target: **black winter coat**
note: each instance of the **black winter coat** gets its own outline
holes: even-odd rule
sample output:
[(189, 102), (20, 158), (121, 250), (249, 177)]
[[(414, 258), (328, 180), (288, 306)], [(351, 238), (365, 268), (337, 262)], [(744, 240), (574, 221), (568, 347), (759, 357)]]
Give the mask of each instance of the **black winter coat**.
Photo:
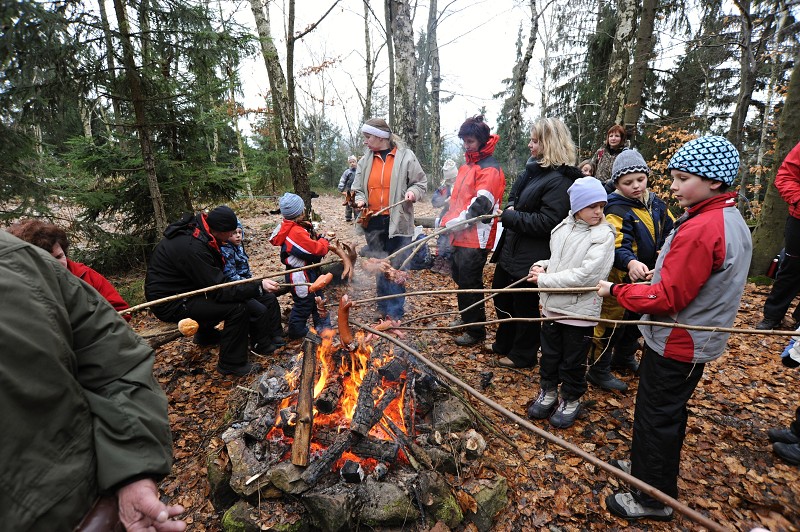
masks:
[(526, 163), (526, 170), (519, 175), (513, 185), (509, 195), (508, 204), (501, 217), (504, 232), (492, 258), (492, 262), (498, 262), (512, 277), (519, 279), (527, 276), (533, 263), (550, 257), (550, 234), (553, 228), (567, 216), (571, 207), (567, 190), (577, 178), (583, 176), (578, 168), (566, 165), (557, 168), (541, 167), (538, 161), (532, 158)]
[[(148, 301), (224, 283), (226, 278), (223, 273), (224, 261), (215, 241), (208, 231), (204, 215), (187, 213), (179, 221), (172, 224), (164, 231), (164, 237), (156, 247), (148, 265), (145, 283), (145, 296)], [(220, 303), (241, 302), (256, 297), (261, 293), (260, 284), (256, 282), (237, 285), (209, 292), (203, 296)], [(183, 301), (174, 301), (155, 306), (152, 310), (158, 318), (164, 321), (175, 321), (173, 316)]]

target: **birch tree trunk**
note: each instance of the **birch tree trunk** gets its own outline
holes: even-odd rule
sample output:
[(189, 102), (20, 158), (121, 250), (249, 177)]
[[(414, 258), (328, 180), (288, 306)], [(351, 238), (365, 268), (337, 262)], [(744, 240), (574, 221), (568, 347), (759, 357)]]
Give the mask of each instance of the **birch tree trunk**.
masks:
[(131, 99), (135, 115), (135, 128), (138, 133), (143, 162), (154, 212), (157, 233), (161, 235), (167, 226), (167, 218), (156, 171), (155, 158), (152, 147), (145, 109), (145, 93), (136, 67), (133, 46), (123, 0), (114, 0), (114, 6), (118, 24), (123, 57), (123, 63), (129, 88), (131, 92)]
[[(305, 161), (302, 155), (299, 133), (296, 124), (293, 103), (293, 89), (291, 99), (286, 77), (280, 62), (277, 49), (272, 36), (269, 14), (269, 6), (262, 6), (261, 0), (250, 0), (251, 8), (254, 16), (261, 49), (268, 75), (274, 112), (279, 122), (284, 143), (288, 153), (288, 162), (295, 192), (304, 199), (307, 210), (311, 207), (310, 186)], [(294, 22), (290, 16), (288, 34), (291, 40)], [(290, 14), (294, 13), (293, 7), (294, 1), (290, 0)]]
[(395, 112), (396, 114), (395, 99), (395, 62), (393, 38), (392, 4), (392, 0), (385, 0), (384, 5), (386, 33), (386, 38), (388, 62), (389, 76), (388, 120), (390, 127), (394, 127), (396, 121)]
[(653, 49), (655, 44), (654, 31), (656, 12), (658, 5), (658, 0), (643, 0), (641, 13), (636, 33), (636, 42), (633, 57), (633, 63), (630, 74), (630, 82), (628, 88), (623, 123), (632, 145), (637, 146), (639, 137), (638, 123), (641, 116), (642, 102), (645, 78), (649, 63), (653, 56)]
[(530, 0), (529, 4), (531, 12), (531, 27), (525, 52), (519, 63), (513, 68), (509, 113), (509, 138), (507, 144), (509, 148), (508, 159), (509, 175), (515, 176), (521, 167), (518, 157), (514, 149), (517, 139), (521, 132), (522, 126), (522, 114), (523, 90), (527, 80), (527, 74), (535, 45), (538, 31), (538, 12), (536, 0)]
[(364, 95), (362, 99), (362, 123), (372, 118), (372, 96), (375, 79), (375, 68), (376, 64), (372, 57), (372, 50), (369, 26), (369, 15), (370, 11), (368, 1), (363, 0), (364, 16), (365, 52), (365, 63), (366, 85)]
[(392, 38), (394, 49), (394, 65), (395, 69), (394, 92), (394, 123), (392, 127), (403, 139), (412, 151), (416, 149), (417, 133), (416, 123), (417, 119), (416, 84), (415, 78), (416, 64), (415, 46), (411, 16), (411, 12), (408, 0), (390, 0), (391, 8)]
[(431, 153), (432, 166), (430, 174), (432, 178), (431, 183), (438, 184), (441, 180), (442, 175), (441, 165), (442, 141), (440, 127), (440, 93), (441, 77), (437, 36), (438, 16), (438, 0), (430, 0), (430, 4), (427, 30), (430, 68), (431, 88), (430, 98), (431, 102)]
[(606, 130), (613, 124), (619, 123), (623, 117), (624, 104), (631, 57), (631, 47), (634, 40), (636, 27), (637, 5), (636, 0), (617, 0), (617, 25), (614, 40), (612, 56), (609, 66), (605, 92), (601, 105), (600, 119), (597, 125), (598, 136), (597, 143), (604, 139)]

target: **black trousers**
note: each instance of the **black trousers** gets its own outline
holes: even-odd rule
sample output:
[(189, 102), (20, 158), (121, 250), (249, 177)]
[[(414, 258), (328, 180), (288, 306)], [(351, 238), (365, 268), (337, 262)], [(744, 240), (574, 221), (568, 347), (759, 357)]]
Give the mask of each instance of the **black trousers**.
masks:
[(272, 338), (283, 335), (281, 321), (280, 306), (274, 294), (270, 293), (264, 293), (263, 295), (246, 301), (246, 305), (249, 313), (250, 328), (249, 333), (251, 339), (255, 342), (263, 343), (267, 344), (271, 343)]
[[(688, 415), (687, 404), (702, 376), (705, 364), (694, 364), (667, 359), (646, 346), (639, 370), (639, 384), (635, 407), (631, 456), (633, 475), (674, 498), (678, 496), (677, 478), (679, 473), (680, 455), (684, 439)], [(643, 505), (661, 508), (664, 504), (649, 496), (635, 490), (633, 496)]]
[[(485, 249), (452, 246), (451, 265), (452, 277), (459, 289), (483, 289), (483, 271), (489, 251)], [(462, 320), (466, 323), (484, 322), (486, 317), (485, 312), (485, 304), (482, 302), (469, 310), (463, 310), (484, 299), (486, 295), (478, 293), (463, 294), (459, 293), (457, 297), (457, 301)], [(466, 332), (476, 338), (482, 339), (486, 337), (485, 325), (481, 325), (466, 328)]]
[(220, 321), (224, 321), (225, 325), (221, 333), (219, 361), (222, 365), (230, 367), (240, 366), (247, 363), (249, 333), (251, 325), (249, 313), (245, 302), (218, 303), (202, 295), (190, 298), (182, 305), (185, 315), (175, 317), (180, 319), (189, 317), (197, 321), (200, 327), (198, 334), (205, 334)]
[[(785, 227), (785, 257), (778, 271), (770, 293), (766, 300), (763, 313), (766, 320), (782, 320), (794, 299), (800, 291), (800, 220), (789, 215)], [(800, 322), (800, 307), (794, 311), (794, 319)]]
[(795, 421), (790, 424), (790, 429), (796, 436), (800, 437), (800, 407), (798, 407), (795, 412)]
[(541, 332), (540, 386), (543, 390), (554, 390), (561, 383), (561, 396), (566, 400), (575, 400), (584, 395), (587, 390), (586, 375), (587, 356), (592, 339), (594, 327), (589, 325), (584, 327), (564, 324), (554, 321), (541, 323)]
[[(541, 328), (539, 322), (505, 322), (498, 326), (495, 343), (495, 350), (511, 359), (518, 367), (533, 367), (537, 362), (537, 355), (540, 343), (540, 332)], [(494, 299), (494, 303), (498, 319), (513, 317), (534, 318), (540, 318), (538, 293), (515, 292), (497, 294)], [(505, 288), (519, 279), (512, 276), (498, 262), (496, 266), (492, 284), (492, 288)], [(515, 286), (519, 288), (537, 288), (535, 283), (525, 282)]]

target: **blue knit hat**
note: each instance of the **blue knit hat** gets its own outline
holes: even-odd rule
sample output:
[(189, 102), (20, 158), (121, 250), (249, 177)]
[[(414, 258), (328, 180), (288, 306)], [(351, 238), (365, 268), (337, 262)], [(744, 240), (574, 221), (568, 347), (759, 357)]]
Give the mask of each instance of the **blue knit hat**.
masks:
[(737, 176), (740, 162), (739, 152), (726, 138), (719, 136), (704, 136), (690, 141), (683, 145), (670, 160), (667, 170), (678, 170), (723, 183), (729, 186), (733, 184)]
[(568, 190), (570, 201), (571, 212), (574, 215), (580, 210), (595, 203), (608, 201), (608, 195), (601, 181), (596, 178), (591, 176), (587, 176), (575, 180)]
[(279, 200), (279, 208), (284, 218), (289, 219), (293, 219), (298, 217), (304, 212), (305, 208), (304, 203), (302, 198), (296, 194), (287, 192)]

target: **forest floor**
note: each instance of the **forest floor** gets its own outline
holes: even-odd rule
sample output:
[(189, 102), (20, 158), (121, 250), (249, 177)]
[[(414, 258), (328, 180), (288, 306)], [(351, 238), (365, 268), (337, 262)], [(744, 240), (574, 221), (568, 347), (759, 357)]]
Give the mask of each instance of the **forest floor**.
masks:
[[(785, 369), (778, 359), (787, 337), (732, 334), (725, 356), (709, 365), (690, 403), (690, 415), (682, 454), (679, 500), (729, 529), (746, 531), (758, 525), (773, 531), (800, 529), (800, 467), (788, 465), (773, 455), (765, 430), (788, 425), (800, 403), (800, 370)], [(487, 434), (488, 449), (481, 462), (461, 475), (475, 477), (487, 471), (507, 478), (510, 504), (497, 516), (495, 530), (695, 530), (700, 527), (679, 515), (670, 523), (647, 521), (632, 524), (614, 517), (605, 509), (604, 496), (623, 487), (614, 477), (506, 419), (473, 399), (472, 404), (498, 429), (517, 444), (522, 454), (495, 436)], [(225, 377), (215, 372), (216, 354), (184, 337), (157, 349), (155, 372), (169, 398), (169, 415), (173, 433), (175, 461), (172, 474), (160, 484), (166, 500), (183, 505), (190, 531), (221, 531), (221, 516), (208, 499), (209, 487), (206, 477), (206, 457), (221, 446), (220, 434), (244, 399), (238, 385), (249, 385), (248, 379)], [(454, 334), (434, 329), (413, 332), (413, 342), (420, 352), (479, 390), (482, 371), (494, 373), (485, 394), (522, 417), (538, 390), (538, 371), (502, 369), (485, 344), (461, 349), (453, 343)], [(637, 378), (625, 374), (629, 389), (626, 393), (606, 392), (589, 386), (582, 415), (570, 429), (553, 429), (545, 419), (534, 423), (602, 459), (628, 458)], [(280, 216), (267, 213), (275, 204), (268, 201), (243, 201), (235, 206), (247, 230), (245, 243), (255, 275), (279, 271), (278, 250), (267, 241)], [(315, 211), (321, 215), (320, 230), (334, 230), (341, 239), (365, 243), (345, 221), (340, 196), (324, 195), (314, 200)], [(768, 288), (748, 283), (735, 326), (748, 329), (758, 323)], [(407, 298), (405, 317), (457, 309), (454, 295)], [(450, 278), (424, 269), (410, 274), (407, 291), (437, 290), (456, 287)], [(345, 290), (357, 299), (374, 295), (374, 279), (360, 271), (350, 285), (329, 289), (328, 299), (335, 302)], [(135, 315), (131, 325), (139, 332), (159, 325), (149, 312)], [(375, 307), (356, 306), (350, 316), (366, 323), (374, 323)], [(290, 344), (272, 356), (294, 357), (300, 344)], [(417, 206), (417, 216), (433, 216), (435, 211), (426, 201)], [(453, 315), (433, 319), (429, 325), (447, 326)], [(494, 265), (485, 266), (485, 284), (490, 285)], [(291, 306), (290, 295), (279, 297), (285, 313)], [(491, 303), (486, 307), (489, 320), (495, 316)], [(495, 333), (490, 327), (489, 342)]]

